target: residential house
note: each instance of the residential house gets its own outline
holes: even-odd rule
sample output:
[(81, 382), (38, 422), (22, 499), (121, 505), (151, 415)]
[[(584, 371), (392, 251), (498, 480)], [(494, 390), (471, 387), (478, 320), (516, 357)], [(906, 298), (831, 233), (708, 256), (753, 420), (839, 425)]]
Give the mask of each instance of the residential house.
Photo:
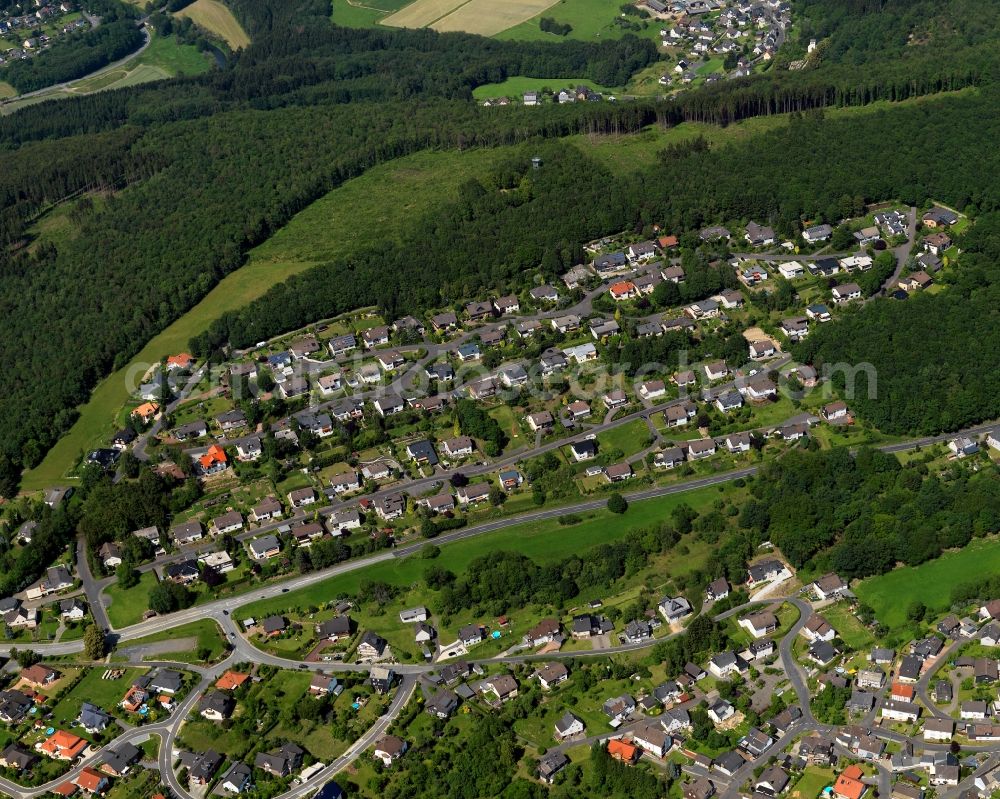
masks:
[(553, 641), (561, 637), (561, 626), (558, 620), (554, 618), (547, 618), (538, 623), (535, 627), (531, 628), (524, 636), (524, 643), (534, 647), (538, 647)]
[(226, 792), (238, 794), (248, 790), (251, 784), (252, 774), (252, 770), (247, 764), (240, 762), (235, 762), (227, 770), (220, 779), (220, 787)]
[(685, 459), (683, 450), (679, 447), (671, 447), (655, 453), (653, 466), (656, 468), (662, 468), (671, 469), (683, 463)]
[(791, 576), (787, 567), (780, 561), (773, 559), (767, 559), (749, 566), (748, 571), (747, 584), (751, 587), (755, 587), (760, 584), (777, 580), (784, 579)]
[(823, 616), (817, 614), (813, 614), (801, 629), (800, 634), (810, 642), (821, 641), (832, 641), (836, 636), (836, 632)]
[(766, 226), (762, 226), (751, 220), (747, 225), (744, 237), (751, 247), (760, 247), (773, 245), (775, 241), (775, 234), (773, 228)]
[(567, 756), (561, 752), (550, 752), (540, 758), (538, 762), (538, 776), (541, 781), (547, 784), (552, 784), (557, 773), (567, 766), (570, 762)]
[(688, 460), (699, 460), (716, 454), (717, 450), (716, 440), (709, 438), (689, 441), (687, 445)]
[(649, 724), (633, 731), (632, 741), (646, 752), (658, 758), (664, 758), (673, 746), (673, 741), (660, 726)]
[(707, 586), (706, 593), (707, 598), (711, 601), (716, 601), (728, 597), (730, 590), (730, 586), (726, 578), (722, 577), (713, 581)]
[(286, 743), (281, 746), (268, 752), (261, 752), (256, 755), (254, 766), (272, 775), (280, 778), (288, 776), (302, 765), (304, 750), (294, 743)]
[(777, 630), (779, 623), (775, 613), (768, 611), (757, 612), (739, 619), (738, 624), (749, 632), (755, 638), (761, 638)]
[(281, 517), (282, 513), (282, 507), (279, 501), (271, 495), (262, 499), (253, 509), (251, 513), (251, 517), (255, 522), (260, 523)]
[(281, 547), (280, 541), (276, 535), (272, 534), (268, 534), (256, 539), (250, 541), (248, 545), (252, 557), (258, 560), (266, 560), (277, 556), (280, 552)]
[(802, 233), (803, 239), (809, 243), (816, 243), (827, 240), (831, 237), (833, 230), (831, 226), (827, 224), (822, 224), (806, 228)]
[[(174, 438), (179, 441), (184, 441), (199, 438), (208, 434), (208, 425), (202, 420), (196, 420), (191, 422), (183, 424), (173, 429), (170, 434)], [(135, 435), (133, 431), (132, 438), (134, 439)]]
[(731, 651), (718, 653), (710, 658), (708, 665), (708, 671), (714, 676), (719, 679), (727, 679), (735, 674), (741, 674), (746, 670), (747, 664), (735, 653)]
[(534, 676), (538, 678), (542, 690), (547, 691), (568, 679), (569, 672), (565, 665), (559, 662), (547, 664), (536, 672)]
[(199, 702), (198, 711), (201, 716), (211, 721), (223, 721), (231, 717), (236, 705), (235, 701), (228, 693), (213, 689), (206, 693)]
[(514, 698), (518, 695), (518, 683), (512, 675), (504, 673), (487, 679), (483, 684), (484, 693), (491, 693), (495, 696), (497, 701), (502, 703), (510, 700)]
[(670, 597), (663, 597), (658, 606), (658, 611), (668, 623), (673, 623), (691, 614), (693, 610), (689, 601), (684, 596)]
[(633, 471), (630, 463), (624, 462), (625, 463), (614, 464), (605, 468), (604, 473), (605, 479), (611, 483), (620, 482), (629, 479), (633, 476)]
[(566, 711), (555, 724), (554, 736), (556, 740), (563, 741), (585, 734), (585, 727), (584, 722), (570, 711)]
[(358, 661), (370, 661), (383, 659), (386, 657), (389, 650), (388, 642), (382, 637), (371, 631), (366, 631), (362, 636), (357, 648)]
[(835, 301), (839, 303), (844, 303), (859, 299), (862, 297), (862, 291), (859, 285), (855, 283), (847, 283), (832, 287), (832, 294)]

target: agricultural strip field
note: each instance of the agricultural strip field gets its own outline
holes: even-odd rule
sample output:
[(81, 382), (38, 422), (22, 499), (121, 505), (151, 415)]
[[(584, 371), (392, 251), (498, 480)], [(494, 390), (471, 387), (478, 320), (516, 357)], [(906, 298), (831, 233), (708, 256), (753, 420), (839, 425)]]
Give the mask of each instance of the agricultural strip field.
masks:
[(1000, 570), (1000, 538), (974, 540), (962, 550), (945, 553), (940, 557), (915, 567), (898, 568), (885, 574), (863, 580), (854, 590), (861, 601), (873, 608), (879, 621), (891, 629), (907, 624), (907, 610), (912, 603), (919, 601), (932, 611), (943, 611), (950, 607), (952, 589), (959, 585)]
[[(622, 517), (603, 510), (586, 514), (579, 524), (562, 525), (556, 520), (526, 523), (441, 546), (441, 554), (432, 563), (461, 575), (473, 560), (493, 552), (507, 550), (516, 551), (541, 564), (550, 563), (597, 545), (621, 538), (630, 530), (656, 524), (666, 519), (674, 508), (686, 504), (698, 511), (707, 508), (721, 495), (716, 486), (667, 496), (632, 504)], [(242, 606), (235, 617), (241, 619), (250, 616), (259, 618), (296, 605), (319, 605), (339, 596), (356, 593), (362, 581), (381, 581), (405, 588), (421, 580), (428, 561), (417, 555), (378, 563), (370, 567), (339, 575), (287, 594)]]
[(451, 13), (461, 6), (465, 0), (417, 0), (399, 11), (387, 17), (382, 21), (385, 25), (404, 28), (419, 28), (426, 27)]
[(460, 31), (487, 36), (492, 36), (534, 17), (553, 4), (556, 0), (504, 0), (500, 3), (493, 0), (470, 0), (452, 13), (442, 19), (437, 20), (431, 27), (441, 32)]
[(200, 26), (224, 39), (233, 50), (245, 47), (250, 44), (250, 39), (230, 10), (218, 0), (196, 0), (195, 2), (178, 12), (177, 16), (188, 17)]

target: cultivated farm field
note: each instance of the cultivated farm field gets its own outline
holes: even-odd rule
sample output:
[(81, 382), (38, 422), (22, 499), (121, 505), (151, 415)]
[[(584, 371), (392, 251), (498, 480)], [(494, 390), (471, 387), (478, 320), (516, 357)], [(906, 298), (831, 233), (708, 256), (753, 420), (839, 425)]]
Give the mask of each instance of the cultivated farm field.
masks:
[(441, 32), (460, 31), (487, 36), (492, 36), (530, 19), (542, 12), (553, 4), (556, 0), (503, 0), (503, 2), (493, 2), (489, 0), (470, 0), (450, 14), (434, 23), (431, 27)]
[(221, 37), (235, 50), (250, 45), (250, 39), (230, 10), (218, 0), (198, 0), (177, 13), (178, 16), (191, 18), (196, 24)]

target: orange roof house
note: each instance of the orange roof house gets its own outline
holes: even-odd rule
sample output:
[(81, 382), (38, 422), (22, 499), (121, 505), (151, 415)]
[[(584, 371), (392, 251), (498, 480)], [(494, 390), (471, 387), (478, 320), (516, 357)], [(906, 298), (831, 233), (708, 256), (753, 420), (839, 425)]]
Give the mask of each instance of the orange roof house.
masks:
[(862, 782), (863, 773), (860, 767), (855, 764), (851, 764), (838, 776), (833, 789), (835, 796), (845, 799), (860, 799), (866, 793), (868, 786)]
[(891, 690), (891, 695), (893, 699), (897, 699), (903, 701), (912, 701), (915, 695), (915, 688), (911, 685), (904, 684), (897, 682), (893, 682)]
[(159, 405), (153, 402), (146, 402), (136, 408), (132, 411), (131, 416), (140, 418), (143, 422), (147, 422), (159, 412)]
[(216, 688), (224, 690), (234, 690), (242, 685), (249, 679), (249, 675), (230, 670), (225, 672), (216, 683)]
[(218, 465), (225, 466), (227, 463), (227, 458), (223, 449), (215, 443), (209, 447), (207, 452), (199, 458), (199, 463), (202, 469), (206, 471), (211, 470)]
[(129, 712), (137, 712), (146, 701), (148, 697), (146, 691), (138, 686), (132, 685), (129, 689), (120, 703), (122, 708)]
[(177, 368), (184, 369), (188, 368), (194, 364), (195, 360), (191, 354), (185, 352), (167, 357), (166, 362), (167, 369)]
[(73, 782), (67, 781), (52, 789), (52, 792), (60, 796), (67, 797), (74, 795), (77, 792), (78, 788)]
[(637, 292), (635, 284), (631, 281), (626, 280), (615, 283), (610, 287), (609, 291), (614, 300), (622, 300), (631, 298), (635, 296)]
[(638, 760), (640, 753), (637, 747), (620, 739), (612, 739), (608, 741), (607, 750), (611, 757), (624, 762), (633, 763)]
[(62, 730), (57, 730), (45, 741), (37, 745), (38, 749), (52, 758), (70, 761), (74, 760), (87, 747), (87, 741)]
[(92, 794), (101, 792), (108, 784), (108, 778), (90, 767), (84, 767), (73, 782), (84, 791)]
[(676, 247), (678, 244), (678, 239), (676, 235), (666, 235), (668, 236), (663, 236), (658, 239), (658, 243), (661, 249), (666, 249)]

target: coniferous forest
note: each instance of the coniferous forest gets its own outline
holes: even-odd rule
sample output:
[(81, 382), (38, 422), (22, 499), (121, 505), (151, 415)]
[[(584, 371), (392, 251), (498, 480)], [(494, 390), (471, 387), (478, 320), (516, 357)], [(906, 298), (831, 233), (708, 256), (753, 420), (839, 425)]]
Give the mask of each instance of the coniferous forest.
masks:
[[(379, 304), (386, 312), (415, 311), (452, 297), (513, 281), (528, 268), (555, 273), (575, 258), (583, 241), (609, 233), (659, 224), (683, 231), (724, 218), (762, 216), (789, 230), (805, 218), (836, 219), (844, 205), (896, 197), (916, 204), (932, 197), (980, 214), (1000, 210), (1000, 155), (982, 142), (998, 140), (999, 17), (997, 0), (951, 0), (945, 2), (797, 0), (801, 29), (786, 58), (812, 36), (824, 38), (823, 58), (806, 70), (780, 69), (683, 93), (673, 100), (590, 104), (540, 109), (484, 109), (471, 102), (471, 89), (515, 75), (584, 77), (603, 85), (619, 85), (658, 58), (652, 43), (629, 36), (614, 42), (509, 42), (428, 31), (341, 29), (324, 0), (231, 0), (230, 5), (253, 40), (223, 70), (34, 106), (0, 118), (0, 340), (8, 357), (0, 377), (0, 471), (11, 481), (23, 466), (35, 465), (68, 425), (94, 385), (244, 262), (245, 254), (313, 200), (374, 164), (427, 148), (488, 147), (530, 140), (551, 167), (528, 177), (526, 163), (511, 164), (495, 181), (517, 181), (515, 192), (463, 192), (430, 230), (404, 232), (401, 246), (376, 243), (369, 255), (303, 272), (246, 310), (227, 316), (194, 342), (199, 351), (246, 343), (358, 305)], [(965, 246), (979, 260), (965, 283), (922, 303), (868, 309), (805, 343), (802, 355), (825, 361), (858, 356), (880, 336), (898, 344), (883, 351), (898, 367), (882, 377), (884, 387), (915, 403), (923, 376), (917, 355), (932, 335), (943, 359), (951, 343), (964, 365), (998, 350), (993, 313), (996, 233), (983, 223)], [(720, 123), (781, 112), (796, 112), (787, 127), (721, 148), (696, 141), (667, 151), (654, 167), (616, 176), (559, 138), (575, 133), (626, 132), (689, 120)], [(919, 409), (882, 403), (858, 409), (889, 431), (949, 429), (996, 412), (988, 368), (961, 384), (923, 400)], [(51, 205), (86, 191), (101, 191), (107, 201), (75, 211), (76, 236), (31, 247), (29, 225)], [(973, 87), (972, 91), (857, 116), (824, 118), (823, 109)], [(963, 324), (976, 324), (979, 335), (945, 336)], [(937, 368), (972, 375), (956, 362), (936, 360)], [(26, 75), (22, 88), (47, 80)]]

